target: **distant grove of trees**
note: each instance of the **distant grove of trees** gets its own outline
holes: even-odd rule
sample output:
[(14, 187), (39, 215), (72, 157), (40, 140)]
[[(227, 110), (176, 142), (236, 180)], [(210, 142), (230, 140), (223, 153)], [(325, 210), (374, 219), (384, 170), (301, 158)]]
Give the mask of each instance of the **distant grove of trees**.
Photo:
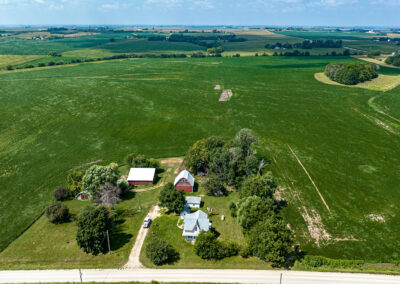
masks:
[(397, 67), (400, 66), (400, 54), (394, 54), (396, 55), (389, 56), (385, 61), (385, 63), (390, 65), (397, 66)]
[(296, 43), (292, 44), (288, 43), (283, 43), (278, 42), (275, 44), (267, 44), (266, 43), (265, 48), (273, 49), (277, 48), (281, 49), (292, 49), (296, 48), (301, 49), (325, 48), (342, 48), (343, 44), (342, 40), (336, 40), (338, 41), (330, 40), (317, 40), (309, 41), (311, 40), (306, 40), (301, 43)]
[(377, 71), (378, 67), (374, 64), (354, 62), (355, 63), (331, 63), (326, 66), (325, 71), (326, 76), (332, 80), (339, 83), (347, 85), (355, 85), (362, 82), (371, 80), (379, 76)]

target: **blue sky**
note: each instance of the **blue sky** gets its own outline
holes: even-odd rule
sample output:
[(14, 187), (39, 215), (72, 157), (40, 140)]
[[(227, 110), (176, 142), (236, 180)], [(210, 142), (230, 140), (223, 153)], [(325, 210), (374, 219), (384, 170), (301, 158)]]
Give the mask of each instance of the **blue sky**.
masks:
[(35, 25), (58, 24), (90, 24), (94, 25), (109, 24), (138, 25), (142, 24), (151, 25), (313, 25), (354, 26), (400, 26), (400, 0), (117, 0), (0, 0), (0, 25), (9, 25), (28, 24)]

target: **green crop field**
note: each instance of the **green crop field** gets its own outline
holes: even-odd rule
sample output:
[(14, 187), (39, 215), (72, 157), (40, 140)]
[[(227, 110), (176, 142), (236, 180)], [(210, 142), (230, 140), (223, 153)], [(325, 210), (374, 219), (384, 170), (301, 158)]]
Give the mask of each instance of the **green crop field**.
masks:
[[(82, 64), (51, 69), (4, 73), (0, 74), (0, 161), (0, 225), (1, 229), (0, 250), (4, 249), (36, 219), (50, 202), (55, 188), (64, 184), (68, 170), (81, 164), (100, 159), (105, 162), (122, 162), (125, 155), (135, 151), (154, 157), (182, 156), (194, 141), (212, 134), (230, 138), (241, 128), (251, 128), (261, 139), (259, 146), (271, 161), (270, 168), (277, 177), (281, 195), (289, 202), (283, 213), (296, 235), (296, 239), (307, 253), (337, 258), (367, 259), (381, 261), (400, 259), (399, 195), (400, 169), (399, 145), (400, 141), (400, 87), (384, 92), (324, 84), (314, 79), (314, 74), (323, 71), (328, 62), (357, 60), (352, 58), (324, 57), (304, 58), (274, 57), (151, 59), (124, 60)], [(8, 256), (17, 255), (18, 243), (42, 224), (40, 220), (0, 255), (0, 263)], [(213, 90), (216, 83), (233, 91), (233, 97), (227, 102), (217, 102), (221, 92)], [(388, 68), (382, 68), (381, 72), (396, 72)]]

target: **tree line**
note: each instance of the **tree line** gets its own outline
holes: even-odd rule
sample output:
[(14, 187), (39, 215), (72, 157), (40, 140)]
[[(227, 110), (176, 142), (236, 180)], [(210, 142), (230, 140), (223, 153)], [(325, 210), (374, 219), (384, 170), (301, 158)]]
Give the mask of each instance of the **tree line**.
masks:
[(272, 49), (297, 49), (295, 48), (302, 49), (325, 48), (342, 48), (343, 44), (342, 40), (335, 40), (337, 41), (331, 40), (315, 40), (309, 41), (311, 40), (305, 40), (304, 42), (291, 44), (289, 43), (282, 43), (278, 42), (275, 44), (267, 44), (266, 43), (265, 48)]

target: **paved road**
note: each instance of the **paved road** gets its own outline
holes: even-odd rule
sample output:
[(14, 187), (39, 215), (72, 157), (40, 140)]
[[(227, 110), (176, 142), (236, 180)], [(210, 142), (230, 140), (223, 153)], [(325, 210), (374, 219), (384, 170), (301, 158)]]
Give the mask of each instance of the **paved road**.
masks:
[[(149, 282), (153, 280), (167, 282), (207, 282), (230, 283), (264, 283), (279, 284), (281, 271), (255, 270), (222, 270), (164, 269), (110, 269), (108, 270), (82, 270), (82, 274), (83, 282), (117, 282), (132, 281)], [(368, 274), (334, 273), (293, 271), (282, 271), (282, 284), (371, 284), (400, 284), (400, 276), (395, 276)], [(0, 283), (25, 283), (68, 282), (80, 282), (79, 270), (35, 270), (33, 271), (0, 271)]]
[[(137, 268), (144, 268), (140, 261), (140, 253), (145, 239), (149, 229), (141, 227), (136, 238), (135, 243), (130, 254), (129, 259), (124, 268), (130, 269)], [(150, 210), (147, 216), (148, 216), (153, 220), (158, 217), (160, 216), (160, 209), (158, 205), (153, 205), (150, 209)]]

